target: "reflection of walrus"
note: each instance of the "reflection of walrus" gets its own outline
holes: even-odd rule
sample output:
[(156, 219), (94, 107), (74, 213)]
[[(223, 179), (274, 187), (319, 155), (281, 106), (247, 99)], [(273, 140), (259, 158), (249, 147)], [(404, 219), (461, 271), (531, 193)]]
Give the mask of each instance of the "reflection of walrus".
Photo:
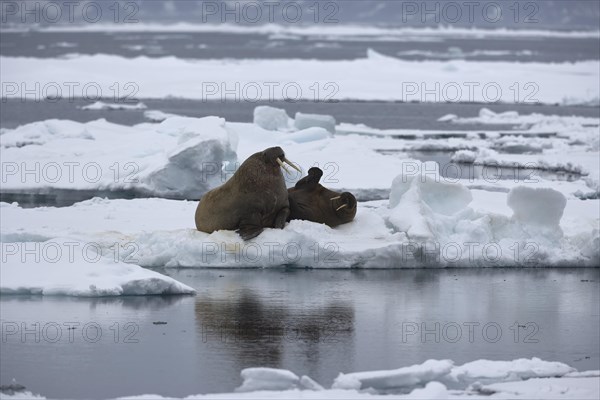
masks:
[(244, 240), (249, 240), (259, 235), (266, 227), (282, 229), (290, 212), (287, 189), (280, 167), (286, 169), (284, 162), (288, 164), (299, 171), (301, 170), (287, 160), (283, 151), (280, 147), (274, 147), (254, 154), (247, 159), (227, 182), (221, 186), (206, 193), (201, 199), (196, 210), (195, 217), (196, 228), (200, 231), (211, 233), (217, 230), (236, 230)]
[(299, 219), (322, 223), (332, 227), (352, 221), (356, 215), (357, 207), (357, 202), (355, 197), (349, 192), (339, 193), (328, 189), (322, 186), (319, 182), (323, 174), (321, 169), (314, 167), (309, 169), (307, 176), (298, 181), (294, 188), (288, 189), (290, 208), (290, 213), (289, 220), (294, 219)]

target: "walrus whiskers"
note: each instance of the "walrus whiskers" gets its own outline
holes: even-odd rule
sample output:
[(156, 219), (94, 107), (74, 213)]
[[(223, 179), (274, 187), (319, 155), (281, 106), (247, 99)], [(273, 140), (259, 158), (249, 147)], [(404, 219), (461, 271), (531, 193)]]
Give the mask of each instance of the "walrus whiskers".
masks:
[(336, 200), (341, 198), (341, 196), (336, 196), (338, 197), (334, 197), (329, 200), (331, 201)]
[(342, 205), (335, 210), (338, 211), (347, 206), (347, 204), (344, 204)]

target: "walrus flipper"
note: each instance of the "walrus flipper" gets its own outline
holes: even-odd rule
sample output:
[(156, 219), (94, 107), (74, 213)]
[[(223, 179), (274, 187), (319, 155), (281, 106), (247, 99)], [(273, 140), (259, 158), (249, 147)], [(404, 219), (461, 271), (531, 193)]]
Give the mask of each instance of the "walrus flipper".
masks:
[(279, 229), (283, 229), (286, 222), (287, 221), (290, 214), (290, 208), (286, 207), (283, 207), (278, 213), (275, 219), (274, 226), (274, 228)]
[(240, 227), (236, 231), (244, 241), (252, 239), (256, 237), (261, 234), (264, 228), (259, 222), (252, 220), (247, 220), (249, 219), (240, 221)]
[(312, 190), (316, 188), (323, 174), (323, 172), (320, 168), (316, 167), (309, 168), (308, 175), (301, 179), (296, 183), (295, 188), (298, 189)]

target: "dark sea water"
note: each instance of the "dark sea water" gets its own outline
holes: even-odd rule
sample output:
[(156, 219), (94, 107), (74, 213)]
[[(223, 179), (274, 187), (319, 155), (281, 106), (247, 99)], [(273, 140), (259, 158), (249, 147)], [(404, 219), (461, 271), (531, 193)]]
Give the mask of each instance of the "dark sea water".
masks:
[[(454, 114), (464, 117), (476, 117), (482, 108), (487, 108), (495, 112), (516, 111), (522, 114), (573, 115), (600, 118), (600, 108), (589, 106), (568, 106), (525, 104), (423, 103), (410, 103), (363, 101), (314, 102), (310, 101), (291, 102), (279, 101), (261, 102), (239, 101), (210, 101), (179, 99), (138, 99), (147, 106), (147, 110), (156, 110), (191, 117), (219, 116), (233, 122), (252, 122), (254, 108), (260, 105), (267, 105), (285, 109), (292, 118), (296, 112), (326, 114), (334, 116), (338, 122), (362, 124), (379, 129), (466, 130), (512, 129), (512, 125), (496, 125), (492, 126), (479, 124), (457, 125), (436, 121), (441, 117), (448, 114)], [(20, 125), (37, 121), (55, 118), (86, 122), (102, 118), (115, 123), (130, 125), (151, 121), (144, 117), (144, 110), (109, 110), (85, 111), (80, 108), (94, 102), (81, 99), (63, 99), (59, 101), (22, 101), (9, 98), (0, 106), (0, 128), (13, 129)], [(112, 103), (112, 99), (106, 99), (107, 103)]]
[(155, 57), (175, 56), (179, 58), (206, 59), (216, 58), (257, 59), (295, 58), (300, 59), (345, 60), (365, 57), (369, 48), (383, 54), (408, 60), (436, 60), (463, 59), (475, 61), (567, 62), (599, 59), (598, 39), (592, 38), (585, 39), (528, 37), (507, 38), (449, 37), (434, 37), (422, 35), (408, 35), (392, 40), (379, 40), (375, 38), (359, 37), (337, 40), (325, 36), (305, 37), (290, 37), (248, 33), (243, 34), (207, 32), (74, 32), (31, 31), (27, 32), (3, 32), (0, 38), (0, 49), (3, 56), (53, 58), (73, 54), (87, 55), (108, 54), (132, 58), (140, 56)]
[(290, 369), (298, 375), (307, 374), (328, 388), (339, 372), (398, 368), (424, 362), (428, 359), (452, 359), (459, 365), (476, 359), (509, 360), (525, 357), (564, 362), (580, 370), (600, 369), (600, 269), (466, 269), (426, 270), (296, 270), (276, 269), (166, 270), (167, 274), (197, 289), (197, 296), (105, 298), (76, 298), (29, 296), (1, 296), (0, 301), (2, 312), (1, 384), (9, 384), (13, 378), (28, 389), (53, 398), (98, 398), (149, 393), (173, 396), (230, 391), (241, 384), (240, 369), (259, 366)]

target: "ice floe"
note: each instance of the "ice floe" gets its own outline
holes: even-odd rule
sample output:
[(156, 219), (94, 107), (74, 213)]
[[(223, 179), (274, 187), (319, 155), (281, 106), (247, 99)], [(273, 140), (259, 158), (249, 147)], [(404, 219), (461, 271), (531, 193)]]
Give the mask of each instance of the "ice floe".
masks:
[[(595, 60), (561, 63), (526, 63), (503, 61), (470, 61), (466, 60), (434, 61), (408, 61), (382, 55), (370, 49), (363, 58), (333, 61), (289, 59), (259, 60), (190, 60), (171, 57), (154, 58), (144, 57), (129, 58), (113, 55), (83, 55), (67, 58), (42, 59), (25, 57), (0, 57), (2, 65), (2, 97), (9, 99), (19, 99), (24, 96), (16, 82), (27, 88), (44, 87), (44, 97), (54, 98), (66, 95), (68, 87), (62, 87), (55, 82), (87, 82), (92, 75), (99, 93), (113, 93), (115, 80), (122, 82), (135, 82), (139, 91), (135, 94), (140, 98), (157, 98), (174, 97), (203, 100), (264, 101), (284, 100), (289, 101), (307, 100), (324, 101), (348, 99), (389, 101), (510, 103), (523, 102), (553, 104), (585, 104), (598, 105), (600, 100), (600, 62)], [(199, 87), (189, 83), (196, 81), (198, 76), (211, 76), (210, 82), (205, 82)], [(520, 82), (536, 82), (532, 89), (518, 82), (520, 92), (515, 90), (515, 79), (518, 75)]]
[(253, 123), (264, 129), (269, 130), (284, 130), (288, 129), (290, 122), (290, 118), (285, 110), (269, 106), (259, 106), (254, 109), (253, 118)]
[[(492, 179), (498, 167), (526, 170), (532, 178), (526, 183), (540, 187), (551, 186), (568, 195), (576, 193), (582, 198), (598, 197), (598, 149), (597, 128), (579, 125), (558, 129), (555, 137), (544, 138), (503, 135), (497, 131), (486, 131), (487, 138), (482, 138), (473, 132), (400, 130), (380, 130), (348, 124), (337, 125), (335, 136), (322, 128), (316, 127), (295, 131), (269, 131), (255, 124), (226, 122), (216, 117), (192, 118), (160, 115), (166, 118), (159, 124), (141, 124), (131, 127), (119, 125), (100, 120), (85, 123), (57, 120), (42, 121), (3, 131), (0, 141), (3, 151), (3, 190), (41, 192), (56, 189), (134, 190), (144, 194), (164, 197), (197, 199), (205, 192), (231, 176), (239, 162), (255, 152), (274, 145), (283, 147), (291, 159), (299, 163), (305, 171), (314, 165), (324, 169), (325, 186), (352, 191), (361, 200), (387, 198), (392, 180), (400, 173), (419, 168), (409, 151), (449, 151), (462, 166), (447, 166), (443, 168), (468, 169), (468, 164), (485, 166), (474, 171), (474, 176), (462, 181), (468, 188), (492, 188), (506, 192), (515, 185), (514, 179)], [(559, 171), (582, 175), (584, 179), (568, 179), (550, 182), (534, 171)], [(502, 151), (520, 146), (534, 154), (507, 153)], [(295, 183), (300, 175), (287, 176), (289, 185)], [(356, 163), (357, 154), (361, 156), (361, 163)], [(369, 165), (379, 166), (375, 172)]]
[(577, 38), (599, 38), (600, 31), (575, 31), (528, 29), (511, 29), (501, 28), (497, 29), (465, 28), (451, 26), (427, 27), (418, 28), (412, 27), (381, 27), (347, 24), (287, 25), (273, 23), (246, 25), (227, 23), (212, 24), (208, 23), (197, 24), (182, 22), (170, 24), (145, 22), (140, 22), (133, 24), (97, 23), (93, 24), (58, 24), (43, 26), (7, 26), (3, 31), (26, 31), (34, 28), (41, 31), (70, 32), (88, 31), (93, 32), (217, 32), (244, 34), (252, 33), (276, 35), (287, 38), (300, 38), (304, 36), (320, 36), (327, 37), (332, 36), (338, 38), (359, 36), (374, 40), (394, 37), (399, 40), (408, 35), (423, 36), (460, 37), (472, 37), (476, 38), (497, 37), (513, 38), (518, 37)]
[(115, 103), (106, 103), (101, 101), (97, 101), (92, 104), (80, 107), (83, 110), (89, 111), (110, 110), (143, 110), (148, 107), (143, 103), (139, 102), (135, 104)]
[(3, 162), (2, 177), (3, 191), (41, 191), (51, 189), (63, 189), (134, 190), (151, 195), (181, 198), (198, 198), (210, 188), (221, 183), (220, 172), (216, 173), (215, 166), (237, 161), (235, 151), (236, 140), (225, 127), (225, 120), (216, 117), (198, 118), (172, 117), (159, 124), (142, 124), (132, 127), (113, 124), (102, 119), (86, 123), (57, 120), (50, 120), (28, 124), (5, 132), (0, 137)]
[[(147, 267), (273, 267), (284, 265), (321, 268), (389, 268), (463, 266), (583, 266), (598, 265), (599, 220), (598, 201), (566, 200), (562, 194), (552, 189), (540, 190), (518, 187), (506, 194), (467, 189), (459, 184), (412, 179), (410, 184), (397, 177), (392, 202), (382, 201), (359, 203), (357, 215), (353, 222), (334, 228), (306, 221), (291, 221), (283, 230), (267, 229), (256, 239), (244, 243), (234, 231), (219, 231), (209, 234), (196, 231), (192, 222), (196, 203), (161, 199), (111, 200), (94, 199), (65, 208), (48, 207), (29, 209), (4, 203), (0, 209), (3, 222), (1, 232), (2, 242), (46, 241), (58, 236), (65, 236), (96, 243), (107, 252), (116, 244), (122, 246), (135, 243), (135, 254), (120, 254), (120, 260)], [(535, 190), (534, 196), (527, 195), (530, 190)], [(577, 203), (590, 206), (582, 209)]]
[(582, 125), (589, 124), (598, 126), (598, 118), (575, 116), (569, 116), (547, 115), (535, 113), (525, 115), (521, 115), (515, 111), (509, 111), (497, 113), (492, 111), (487, 108), (482, 108), (477, 117), (459, 117), (453, 114), (446, 115), (439, 118), (438, 121), (445, 122), (451, 122), (457, 124), (472, 124), (476, 123), (485, 124), (512, 124), (524, 126), (526, 125), (531, 126), (538, 124), (543, 124), (547, 125), (552, 123), (560, 126), (577, 124)]
[(299, 130), (315, 127), (319, 127), (323, 128), (332, 133), (336, 133), (335, 132), (336, 121), (334, 117), (328, 115), (308, 114), (297, 112), (295, 115), (294, 122), (295, 128)]
[(308, 376), (299, 377), (291, 371), (272, 368), (248, 368), (241, 371), (241, 376), (243, 383), (240, 387), (236, 389), (236, 392), (247, 392), (267, 390), (285, 390), (296, 389), (323, 390), (323, 387)]
[[(186, 202), (157, 199), (117, 200), (90, 199), (67, 208), (44, 207), (30, 210), (11, 203), (1, 205), (3, 242), (40, 242), (62, 237), (101, 243), (103, 247), (132, 242), (137, 243), (136, 264), (145, 267), (271, 267), (285, 265), (321, 268), (383, 268), (468, 266), (598, 266), (600, 234), (598, 196), (598, 145), (591, 138), (597, 130), (593, 120), (564, 122), (571, 117), (530, 116), (530, 121), (553, 120), (557, 128), (556, 136), (529, 139), (540, 146), (537, 154), (511, 154), (492, 149), (509, 136), (489, 130), (489, 136), (448, 137), (432, 133), (407, 140), (392, 138), (388, 132), (362, 127), (369, 134), (347, 132), (337, 126), (335, 135), (320, 126), (295, 131), (291, 122), (286, 130), (267, 130), (254, 123), (232, 123), (216, 117), (196, 118), (168, 116), (161, 122), (126, 127), (99, 120), (86, 123), (51, 120), (26, 125), (0, 134), (3, 156), (3, 191), (44, 191), (58, 188), (83, 189), (132, 189), (156, 196), (191, 199)], [(282, 230), (268, 229), (254, 241), (243, 242), (235, 232), (221, 231), (209, 235), (194, 230), (193, 218), (196, 201), (204, 192), (225, 182), (234, 172), (237, 164), (252, 154), (274, 145), (283, 146), (287, 156), (305, 170), (315, 165), (324, 170), (323, 184), (331, 189), (352, 191), (360, 201), (356, 221), (333, 229), (306, 221), (292, 221)], [(449, 146), (459, 168), (475, 164), (515, 166), (539, 171), (563, 169), (578, 174), (572, 179), (552, 179), (529, 172), (526, 178), (493, 177), (486, 174), (451, 178), (435, 163), (418, 161), (409, 155), (416, 146), (437, 146)], [(96, 163), (102, 173), (96, 182), (77, 176), (69, 183), (66, 164), (78, 166)], [(125, 167), (129, 161), (137, 168), (134, 180), (114, 179), (116, 166)], [(48, 182), (49, 165), (65, 173), (57, 182)], [(286, 112), (263, 109), (266, 124)], [(302, 176), (297, 172), (285, 176), (290, 187)], [(496, 119), (489, 111), (481, 111), (487, 119)], [(512, 120), (524, 117), (509, 113)], [(467, 150), (475, 144), (480, 150)]]
[(396, 370), (359, 372), (347, 374), (340, 374), (333, 383), (332, 388), (343, 389), (352, 389), (356, 390), (365, 389), (372, 389), (385, 392), (392, 390), (408, 390), (424, 385), (429, 382), (439, 380), (451, 373), (453, 364), (450, 360), (428, 360), (422, 364), (401, 368)]
[(144, 117), (153, 122), (161, 122), (168, 118), (181, 116), (176, 114), (170, 113), (166, 113), (162, 111), (158, 110), (148, 110), (144, 112)]
[[(290, 370), (258, 367), (241, 370), (242, 385), (233, 393), (196, 394), (184, 397), (189, 400), (200, 399), (383, 399), (558, 399), (597, 399), (600, 394), (600, 371), (577, 372), (566, 364), (533, 358), (508, 361), (476, 360), (457, 367), (451, 360), (428, 360), (423, 363), (393, 370), (387, 370), (340, 373), (329, 389), (324, 387), (307, 376), (300, 377)], [(35, 398), (43, 399), (45, 397), (21, 390), (2, 393), (4, 398), (14, 399)], [(172, 398), (145, 394), (146, 395), (121, 397), (120, 400), (147, 399), (163, 400)]]
[(0, 295), (11, 294), (59, 295), (93, 297), (104, 296), (137, 295), (191, 294), (196, 290), (171, 278), (133, 264), (119, 261), (117, 254), (120, 250), (127, 254), (131, 254), (135, 247), (121, 249), (113, 247), (112, 254), (106, 254), (98, 244), (83, 242), (66, 238), (58, 238), (44, 242), (23, 242), (1, 243), (2, 263), (0, 270)]

